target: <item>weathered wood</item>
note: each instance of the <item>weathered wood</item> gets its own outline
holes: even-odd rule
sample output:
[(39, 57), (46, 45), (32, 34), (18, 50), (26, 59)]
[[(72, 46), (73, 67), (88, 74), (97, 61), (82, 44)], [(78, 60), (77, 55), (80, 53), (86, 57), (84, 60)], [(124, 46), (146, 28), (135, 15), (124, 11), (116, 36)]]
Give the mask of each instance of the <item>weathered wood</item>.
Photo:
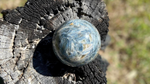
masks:
[(107, 83), (106, 78), (106, 70), (108, 65), (107, 61), (104, 60), (99, 56), (92, 62), (84, 66), (78, 67), (70, 67), (63, 64), (57, 59), (53, 52), (52, 45), (52, 38), (53, 34), (58, 27), (65, 22), (72, 19), (83, 19), (88, 21), (95, 25), (99, 32), (101, 36), (102, 43), (102, 47), (105, 47), (106, 42), (105, 41), (106, 36), (108, 31), (108, 25), (109, 27), (108, 20), (109, 20), (104, 2), (100, 0), (28, 0), (24, 7), (19, 7), (13, 10), (8, 10), (2, 11), (4, 21), (0, 21), (0, 77), (4, 79), (4, 83), (9, 84), (29, 84), (27, 83), (36, 84), (103, 84)]

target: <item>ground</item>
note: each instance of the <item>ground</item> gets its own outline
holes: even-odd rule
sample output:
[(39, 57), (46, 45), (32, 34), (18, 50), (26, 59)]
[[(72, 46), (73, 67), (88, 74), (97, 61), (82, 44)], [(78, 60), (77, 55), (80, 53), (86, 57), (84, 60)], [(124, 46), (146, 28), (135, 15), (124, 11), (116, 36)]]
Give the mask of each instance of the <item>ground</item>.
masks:
[[(100, 53), (110, 64), (108, 68), (107, 74), (108, 84), (150, 84), (150, 79), (149, 81), (150, 75), (150, 69), (149, 65), (150, 61), (150, 43), (150, 5), (149, 7), (150, 1), (148, 0), (104, 0), (106, 3), (107, 8), (110, 19), (109, 35), (111, 36), (111, 41), (109, 45), (104, 52), (101, 51)], [(18, 6), (22, 6), (27, 1), (25, 0), (0, 0), (0, 11), (6, 9), (12, 9)], [(0, 13), (0, 18), (2, 18), (2, 16)]]

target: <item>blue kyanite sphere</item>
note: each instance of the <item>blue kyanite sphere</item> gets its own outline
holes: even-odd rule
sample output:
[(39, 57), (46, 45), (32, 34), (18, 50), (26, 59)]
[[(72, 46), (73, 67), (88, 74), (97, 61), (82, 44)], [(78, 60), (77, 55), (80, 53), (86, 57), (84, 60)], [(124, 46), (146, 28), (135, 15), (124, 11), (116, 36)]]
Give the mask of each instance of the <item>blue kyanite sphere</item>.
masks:
[(55, 32), (53, 36), (53, 48), (54, 52), (58, 58), (62, 61), (62, 63), (66, 64), (66, 65), (74, 67), (79, 66), (86, 64), (90, 62), (95, 59), (97, 55), (101, 45), (100, 35), (96, 28), (90, 23), (88, 21), (77, 19), (73, 20), (71, 20), (66, 22), (58, 28)]

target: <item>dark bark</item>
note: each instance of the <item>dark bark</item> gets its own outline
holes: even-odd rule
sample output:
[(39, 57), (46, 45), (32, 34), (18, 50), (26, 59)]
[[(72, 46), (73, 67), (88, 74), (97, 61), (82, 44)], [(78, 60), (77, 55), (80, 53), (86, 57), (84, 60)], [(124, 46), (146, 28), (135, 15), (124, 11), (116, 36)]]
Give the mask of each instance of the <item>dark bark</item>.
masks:
[(89, 84), (103, 84), (107, 83), (106, 78), (106, 70), (108, 65), (107, 61), (103, 60), (99, 55), (94, 61), (84, 66), (78, 67), (70, 67), (63, 64), (57, 59), (53, 52), (52, 47), (52, 36), (55, 31), (60, 25), (69, 20), (74, 19), (83, 19), (88, 21), (92, 23), (98, 30), (101, 36), (102, 43), (102, 47), (105, 47), (105, 40), (108, 30), (109, 22), (108, 24), (109, 19), (107, 15), (106, 7), (104, 2), (100, 0), (43, 0), (28, 0), (24, 7), (19, 7), (13, 10), (8, 10), (2, 11), (4, 21), (0, 21), (0, 75), (4, 80), (5, 84), (25, 84), (29, 83), (36, 84)]

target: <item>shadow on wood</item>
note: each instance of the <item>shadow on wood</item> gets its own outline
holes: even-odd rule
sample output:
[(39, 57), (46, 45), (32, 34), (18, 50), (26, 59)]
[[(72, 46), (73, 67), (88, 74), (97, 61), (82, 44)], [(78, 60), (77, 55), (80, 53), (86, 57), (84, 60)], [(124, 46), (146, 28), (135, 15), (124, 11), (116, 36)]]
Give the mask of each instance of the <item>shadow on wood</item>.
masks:
[(4, 81), (2, 77), (0, 77), (0, 84), (4, 84)]
[(48, 34), (45, 38), (41, 40), (39, 44), (38, 44), (36, 49), (35, 50), (33, 58), (33, 66), (36, 71), (41, 74), (45, 76), (59, 77), (64, 75), (66, 73), (72, 73), (76, 75), (77, 76), (81, 75), (79, 76), (82, 77), (83, 75), (83, 73), (82, 75), (83, 71), (76, 67), (70, 67), (60, 62), (55, 55), (53, 51), (52, 44), (52, 39), (53, 33), (49, 33), (51, 34)]
[(53, 33), (51, 33), (48, 35), (43, 39), (41, 41), (38, 45), (34, 53), (33, 60), (33, 66), (36, 70), (38, 72), (43, 75), (48, 76), (60, 76), (64, 75), (64, 74), (66, 71), (68, 67), (60, 62), (59, 61), (56, 57), (53, 52), (52, 45), (52, 37)]
[[(87, 65), (86, 65), (79, 67), (70, 67), (60, 62), (55, 55), (53, 51), (52, 44), (52, 39), (53, 33), (48, 34), (45, 38), (43, 38), (37, 46), (34, 53), (33, 60), (33, 66), (36, 71), (42, 75), (46, 76), (50, 76), (55, 78), (56, 77), (65, 77), (67, 73), (68, 75), (69, 73), (74, 74), (74, 77), (72, 77), (73, 81), (83, 81), (81, 80), (86, 79), (88, 73), (89, 76), (90, 72), (90, 70), (87, 74), (84, 70), (83, 67), (87, 69), (86, 67), (88, 66), (92, 67), (90, 66), (94, 67), (95, 66), (100, 68), (103, 73), (103, 76), (102, 77), (106, 76), (105, 75), (106, 70), (108, 65), (107, 61), (104, 60), (103, 61), (99, 55), (96, 59), (97, 60), (95, 60)], [(94, 73), (98, 73), (97, 72), (99, 73), (100, 72), (98, 71)], [(106, 68), (103, 67), (105, 66)], [(96, 68), (95, 70), (97, 70)], [(58, 80), (57, 78), (56, 80)], [(94, 68), (93, 69), (94, 71)]]

